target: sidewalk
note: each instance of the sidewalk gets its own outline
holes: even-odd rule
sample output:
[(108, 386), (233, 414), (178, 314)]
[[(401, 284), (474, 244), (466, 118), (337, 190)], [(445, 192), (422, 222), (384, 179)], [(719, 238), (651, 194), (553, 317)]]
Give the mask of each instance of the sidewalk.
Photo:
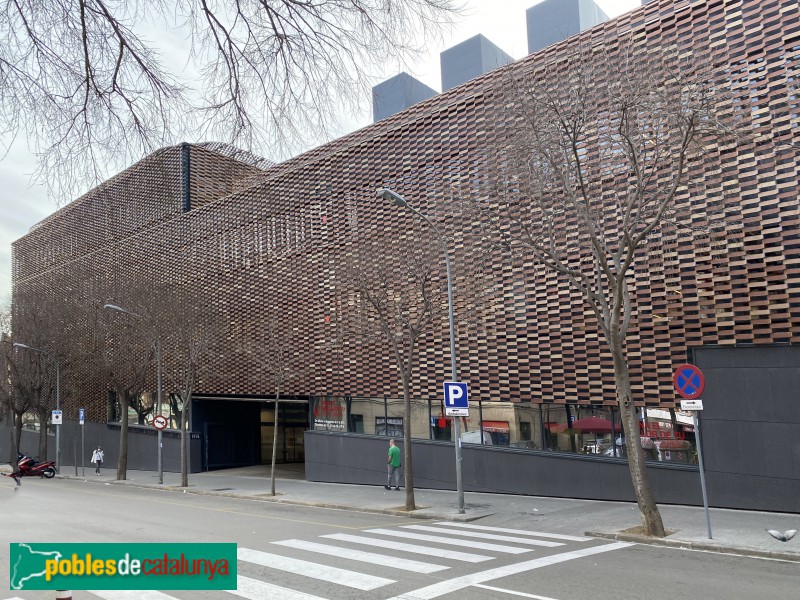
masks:
[[(719, 509), (710, 509), (713, 540), (709, 539), (704, 508), (663, 505), (659, 507), (666, 527), (673, 533), (662, 539), (647, 538), (627, 531), (641, 524), (636, 504), (465, 492), (465, 514), (458, 514), (457, 494), (453, 491), (415, 489), (416, 511), (410, 513), (403, 510), (405, 496), (403, 491), (386, 490), (381, 486), (347, 485), (304, 481), (302, 471), (287, 464), (276, 471), (276, 497), (269, 496), (269, 467), (263, 466), (190, 474), (188, 488), (179, 488), (180, 474), (164, 472), (164, 484), (159, 484), (156, 471), (128, 471), (127, 481), (116, 481), (114, 469), (102, 469), (99, 476), (94, 474), (94, 467), (86, 467), (84, 476), (75, 477), (74, 467), (65, 467), (57, 477), (109, 484), (154, 488), (170, 491), (225, 496), (271, 502), (396, 515), (426, 519), (472, 521), (492, 515), (492, 525), (515, 528), (526, 526), (549, 532), (584, 535), (626, 541), (800, 562), (800, 533), (786, 544), (771, 537), (765, 529), (783, 530), (800, 529), (800, 515)], [(0, 471), (9, 472), (7, 464)]]

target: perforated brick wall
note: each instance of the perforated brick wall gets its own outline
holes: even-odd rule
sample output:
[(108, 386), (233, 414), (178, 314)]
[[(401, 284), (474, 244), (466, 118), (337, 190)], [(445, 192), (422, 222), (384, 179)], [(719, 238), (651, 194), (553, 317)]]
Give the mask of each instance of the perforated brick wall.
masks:
[[(690, 358), (690, 349), (701, 345), (797, 343), (800, 339), (800, 247), (797, 191), (800, 115), (796, 91), (800, 68), (800, 12), (796, 0), (655, 1), (557, 45), (421, 103), (387, 119), (280, 164), (260, 169), (202, 147), (191, 146), (191, 211), (184, 212), (180, 146), (150, 156), (54, 214), (14, 245), (13, 273), (16, 297), (62, 297), (69, 281), (69, 295), (87, 307), (77, 327), (89, 336), (96, 308), (109, 301), (134, 273), (158, 281), (174, 281), (190, 288), (197, 300), (225, 317), (233, 346), (260, 330), (267, 307), (280, 307), (280, 326), (301, 342), (313, 368), (288, 384), (285, 394), (399, 396), (402, 392), (393, 359), (380, 343), (350, 344), (334, 352), (325, 348), (346, 318), (352, 292), (343, 288), (336, 271), (362, 239), (397, 241), (386, 232), (413, 226), (409, 216), (375, 198), (375, 188), (391, 186), (444, 226), (449, 184), (482, 173), (483, 152), (498, 113), (494, 91), (505, 73), (574, 52), (578, 45), (615, 44), (622, 38), (630, 40), (642, 60), (660, 46), (712, 48), (737, 99), (748, 98), (750, 116), (763, 133), (759, 154), (748, 147), (722, 149), (690, 165), (695, 177), (702, 172), (706, 185), (689, 199), (691, 206), (724, 203), (727, 245), (715, 248), (667, 238), (658, 242), (647, 264), (637, 266), (633, 288), (638, 310), (627, 347), (636, 401), (653, 406), (673, 406), (672, 370)], [(463, 316), (469, 311), (458, 290), (470, 286), (476, 261), (468, 232), (453, 237), (459, 364), (473, 399), (548, 402), (614, 403), (612, 365), (589, 311), (564, 281), (529, 262), (512, 264), (492, 253), (494, 291), (478, 312), (479, 328)], [(444, 319), (424, 341), (413, 379), (415, 397), (439, 399), (441, 382), (449, 376), (448, 324)], [(262, 395), (271, 393), (254, 362), (233, 353), (201, 383), (198, 393)], [(88, 367), (73, 363), (65, 374), (65, 406), (86, 405), (92, 420), (105, 420), (106, 386)]]

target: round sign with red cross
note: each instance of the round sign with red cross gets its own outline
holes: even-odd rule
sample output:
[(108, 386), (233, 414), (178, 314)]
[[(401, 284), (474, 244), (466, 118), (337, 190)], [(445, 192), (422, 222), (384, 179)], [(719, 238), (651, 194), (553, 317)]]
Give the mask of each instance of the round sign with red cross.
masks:
[(674, 386), (678, 394), (682, 397), (690, 400), (698, 398), (704, 392), (705, 380), (702, 371), (694, 365), (688, 364), (684, 364), (677, 368), (674, 374), (673, 379)]
[(168, 425), (168, 421), (166, 417), (162, 415), (158, 415), (153, 418), (153, 425), (156, 429), (161, 430), (165, 429)]

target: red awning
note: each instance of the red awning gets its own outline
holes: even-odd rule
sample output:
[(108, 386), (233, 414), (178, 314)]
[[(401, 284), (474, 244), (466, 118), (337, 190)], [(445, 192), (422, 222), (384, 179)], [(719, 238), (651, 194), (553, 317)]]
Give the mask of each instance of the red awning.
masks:
[(484, 431), (488, 432), (509, 433), (510, 429), (509, 422), (489, 421), (484, 420), (482, 423), (483, 429)]

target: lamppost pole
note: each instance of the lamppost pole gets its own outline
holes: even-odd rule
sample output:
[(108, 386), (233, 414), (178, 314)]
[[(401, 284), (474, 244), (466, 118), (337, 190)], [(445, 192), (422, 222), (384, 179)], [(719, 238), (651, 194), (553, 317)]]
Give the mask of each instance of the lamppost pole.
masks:
[[(58, 361), (49, 353), (43, 349), (30, 346), (26, 344), (17, 342), (13, 344), (14, 348), (24, 349), (45, 355), (54, 362), (56, 369), (56, 410), (60, 412), (60, 366)], [(60, 457), (60, 426), (56, 425), (55, 427), (56, 443), (56, 468), (59, 469), (61, 464)]]
[[(162, 357), (161, 338), (158, 334), (156, 344), (157, 376), (157, 414), (161, 416), (162, 410)], [(158, 448), (157, 455), (158, 483), (163, 485), (163, 458), (162, 447), (163, 433), (161, 428), (157, 428), (157, 440)]]
[[(397, 206), (408, 209), (426, 222), (434, 231), (445, 257), (447, 280), (448, 306), (449, 333), (451, 358), (451, 377), (453, 382), (458, 381), (453, 302), (453, 292), (451, 264), (448, 250), (443, 237), (438, 227), (426, 216), (412, 206), (399, 194), (387, 188), (382, 188), (377, 191), (377, 195), (381, 198), (392, 202)], [(458, 514), (465, 514), (464, 492), (462, 478), (462, 471), (460, 424), (458, 418), (454, 416), (455, 453), (456, 469), (456, 485), (458, 497)]]
[[(157, 415), (161, 415), (162, 405), (162, 369), (161, 346), (161, 336), (157, 335), (155, 347), (156, 352), (157, 370)], [(158, 483), (163, 485), (163, 459), (162, 450), (163, 434), (161, 429), (157, 429), (157, 457)], [(119, 312), (127, 314), (142, 320), (142, 316), (127, 310), (119, 306), (111, 304), (105, 304), (102, 308), (115, 312)], [(123, 407), (126, 411), (128, 407)]]

